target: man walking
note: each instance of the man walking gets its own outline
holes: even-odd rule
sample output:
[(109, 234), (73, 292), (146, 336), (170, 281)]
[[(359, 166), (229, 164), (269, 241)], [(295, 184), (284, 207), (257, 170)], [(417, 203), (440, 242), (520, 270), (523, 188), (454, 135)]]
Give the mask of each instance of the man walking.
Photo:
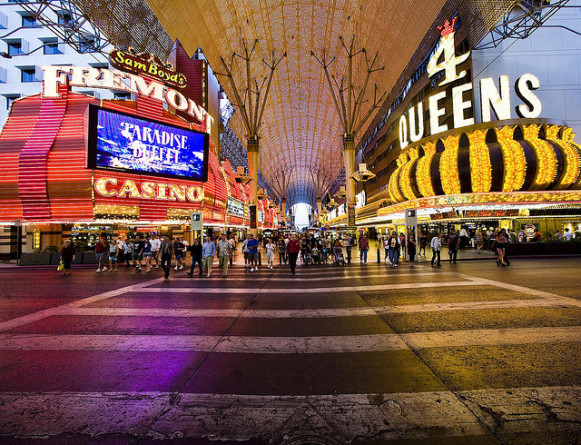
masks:
[(249, 233), (248, 238), (247, 247), (249, 255), (250, 271), (258, 270), (258, 247), (259, 241), (254, 238), (253, 234)]
[(164, 272), (164, 276), (166, 280), (170, 278), (169, 277), (171, 266), (171, 262), (173, 251), (173, 247), (169, 236), (165, 235), (161, 241), (160, 244), (158, 253), (161, 257), (161, 266)]
[(369, 247), (369, 243), (367, 238), (365, 234), (364, 234), (360, 237), (359, 242), (360, 257), (360, 261), (367, 265), (367, 256)]
[(452, 227), (449, 232), (447, 243), (448, 247), (448, 252), (450, 260), (450, 263), (456, 264), (458, 249), (460, 241), (458, 235)]
[(216, 254), (216, 245), (209, 236), (206, 236), (205, 241), (202, 247), (202, 261), (203, 265), (207, 270), (207, 278), (211, 277), (212, 270), (213, 258)]
[(398, 267), (399, 256), (400, 250), (400, 239), (394, 230), (391, 235), (388, 239), (389, 251), (389, 262), (392, 267)]
[(432, 249), (433, 257), (432, 255), (431, 264), (433, 268), (435, 261), (437, 266), (437, 267), (441, 267), (440, 258), (441, 240), (441, 236), (443, 236), (439, 233), (432, 238), (430, 245)]
[(203, 259), (202, 250), (202, 245), (198, 239), (193, 239), (193, 243), (190, 247), (191, 255), (191, 264), (190, 271), (186, 273), (189, 277), (193, 276), (193, 272), (196, 265), (197, 264), (199, 268), (199, 276), (203, 275), (203, 270), (202, 257)]
[(219, 242), (218, 240), (217, 253), (219, 262), (219, 266), (222, 270), (222, 276), (225, 277), (227, 276), (228, 267), (230, 252), (230, 244), (226, 238), (226, 234), (221, 234)]

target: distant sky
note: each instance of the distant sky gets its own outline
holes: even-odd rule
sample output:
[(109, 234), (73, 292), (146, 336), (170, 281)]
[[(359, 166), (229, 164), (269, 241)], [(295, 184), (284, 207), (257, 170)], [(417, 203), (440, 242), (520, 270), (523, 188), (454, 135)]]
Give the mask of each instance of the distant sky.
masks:
[(309, 225), (309, 219), (308, 215), (310, 214), (311, 210), (311, 206), (304, 203), (300, 203), (295, 205), (293, 210), (295, 215), (295, 225), (301, 227)]

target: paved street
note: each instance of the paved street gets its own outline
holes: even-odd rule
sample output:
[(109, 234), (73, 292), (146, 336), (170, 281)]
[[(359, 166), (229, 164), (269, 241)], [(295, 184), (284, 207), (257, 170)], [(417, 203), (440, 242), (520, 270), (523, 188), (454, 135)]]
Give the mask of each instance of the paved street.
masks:
[(73, 270), (73, 277), (63, 278), (52, 268), (0, 268), (0, 444), (49, 443), (147, 444), (165, 441), (176, 443), (299, 443), (578, 444), (581, 433), (581, 279), (579, 259), (515, 260), (510, 267), (500, 268), (492, 261), (460, 261), (456, 266), (445, 262), (439, 270), (423, 262), (413, 269), (404, 263), (395, 269), (374, 261), (366, 265), (355, 262), (348, 267), (300, 266), (294, 278), (287, 266), (251, 273), (236, 264), (225, 280), (216, 267), (212, 278), (187, 277), (182, 269), (165, 282), (160, 272), (135, 274), (129, 269), (97, 275), (92, 267)]

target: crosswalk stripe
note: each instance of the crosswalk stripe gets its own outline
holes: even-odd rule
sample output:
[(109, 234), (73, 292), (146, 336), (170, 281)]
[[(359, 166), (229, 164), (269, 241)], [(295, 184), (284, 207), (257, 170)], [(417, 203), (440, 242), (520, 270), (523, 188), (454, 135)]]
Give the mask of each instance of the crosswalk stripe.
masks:
[(66, 350), (89, 351), (188, 351), (258, 354), (302, 354), (376, 352), (393, 350), (438, 348), (472, 346), (551, 343), (558, 342), (581, 342), (581, 326), (562, 327), (510, 328), (408, 333), (404, 334), (384, 334), (336, 336), (290, 337), (214, 336), (178, 335), (57, 335), (35, 334), (0, 334), (0, 350)]
[[(443, 273), (431, 272), (420, 272), (416, 273), (402, 273), (390, 275), (382, 274), (359, 275), (349, 276), (315, 277), (301, 278), (300, 275), (294, 277), (291, 275), (284, 277), (274, 276), (269, 278), (265, 277), (269, 282), (275, 281), (277, 282), (284, 281), (306, 281), (310, 282), (340, 280), (365, 280), (371, 278), (387, 278), (391, 279), (399, 277), (407, 277), (411, 276), (416, 277), (420, 276), (441, 275)], [(227, 282), (236, 281), (247, 281), (255, 277), (252, 275), (233, 275), (229, 274), (227, 277)], [(173, 281), (185, 281), (194, 282), (195, 278), (185, 277), (180, 277), (178, 278), (174, 278)]]
[(139, 292), (152, 293), (177, 294), (183, 293), (194, 294), (198, 293), (213, 294), (249, 294), (247, 295), (280, 293), (291, 294), (342, 292), (377, 291), (401, 289), (408, 289), (442, 287), (453, 287), (464, 286), (469, 287), (485, 285), (474, 281), (449, 281), (447, 282), (411, 283), (377, 285), (355, 286), (336, 286), (300, 288), (275, 288), (271, 287), (257, 288), (234, 288), (230, 287), (216, 288), (193, 288), (149, 287), (140, 289)]

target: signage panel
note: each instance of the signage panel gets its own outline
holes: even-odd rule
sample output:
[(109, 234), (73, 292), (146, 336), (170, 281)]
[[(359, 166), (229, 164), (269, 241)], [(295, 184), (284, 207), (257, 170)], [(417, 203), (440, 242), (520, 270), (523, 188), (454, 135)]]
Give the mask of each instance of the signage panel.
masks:
[(231, 197), (228, 197), (228, 215), (243, 218), (245, 217), (245, 207), (243, 203)]
[(208, 162), (209, 134), (194, 131), (97, 107), (90, 106), (88, 167), (92, 168), (177, 178), (206, 182), (208, 173)]

